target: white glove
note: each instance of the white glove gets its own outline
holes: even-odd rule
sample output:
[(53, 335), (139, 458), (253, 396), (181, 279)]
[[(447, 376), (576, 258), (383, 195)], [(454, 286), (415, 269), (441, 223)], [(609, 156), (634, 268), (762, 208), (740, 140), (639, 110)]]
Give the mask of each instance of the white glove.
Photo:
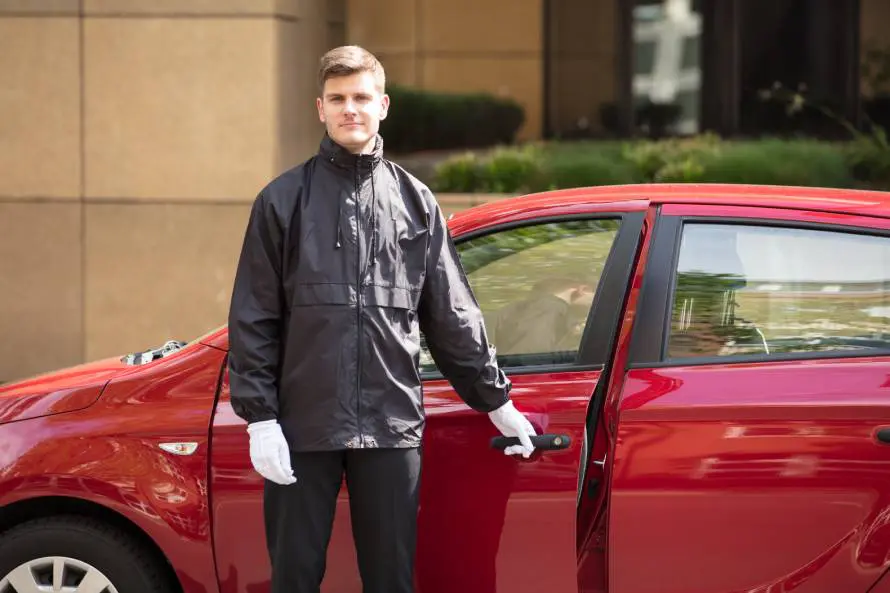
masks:
[(281, 485), (291, 484), (296, 482), (291, 465), (289, 448), (280, 426), (276, 420), (267, 420), (248, 424), (247, 430), (250, 442), (250, 459), (255, 470), (266, 479)]
[(521, 444), (508, 446), (504, 451), (506, 455), (522, 454), (524, 458), (528, 458), (534, 450), (530, 437), (537, 434), (534, 428), (527, 418), (515, 408), (512, 402), (508, 400), (506, 404), (488, 414), (492, 422), (505, 437), (518, 437)]

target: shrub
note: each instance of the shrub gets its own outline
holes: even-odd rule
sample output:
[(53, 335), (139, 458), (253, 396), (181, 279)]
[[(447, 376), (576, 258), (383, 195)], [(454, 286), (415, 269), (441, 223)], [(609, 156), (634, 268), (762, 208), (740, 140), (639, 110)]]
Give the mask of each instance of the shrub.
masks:
[(618, 143), (581, 142), (542, 144), (498, 149), (485, 153), (466, 152), (441, 163), (436, 170), (433, 186), (437, 191), (519, 193), (552, 189), (647, 182), (701, 182), (832, 187), (855, 187), (860, 176), (853, 173), (857, 167), (872, 179), (871, 188), (890, 182), (890, 163), (885, 152), (872, 143), (855, 143), (848, 145), (802, 140), (722, 141), (717, 136), (704, 135), (696, 138)]
[(518, 148), (510, 148), (500, 147), (493, 151), (489, 158), (482, 160), (482, 174), (487, 181), (486, 186), (486, 191), (500, 193), (523, 191), (528, 191), (538, 183), (542, 173), (540, 152), (534, 145), (524, 147)]
[(484, 183), (482, 171), (476, 153), (468, 152), (453, 156), (436, 166), (434, 178), (431, 184), (432, 190), (440, 192), (465, 193), (480, 191)]
[(844, 152), (847, 165), (853, 176), (868, 186), (875, 187), (890, 187), (890, 146), (883, 128), (876, 127), (872, 136), (861, 136), (846, 145)]
[(451, 157), (437, 167), (433, 187), (436, 191), (449, 192), (482, 192), (505, 193), (528, 191), (538, 183), (541, 176), (540, 153), (534, 145), (518, 148), (499, 147), (488, 154), (481, 156), (471, 151)]
[(833, 187), (852, 187), (854, 182), (841, 150), (831, 144), (813, 141), (792, 141), (766, 140), (764, 141), (727, 144), (719, 154), (708, 157), (703, 160), (705, 170), (704, 177), (706, 181), (720, 183), (736, 183)]
[(521, 147), (499, 147), (487, 154), (468, 152), (451, 157), (440, 164), (436, 169), (433, 188), (441, 192), (474, 192), (521, 193), (573, 187), (632, 183), (638, 180), (631, 165), (622, 160), (619, 152), (589, 150), (569, 151), (558, 148), (554, 150), (538, 145), (529, 145)]
[(393, 107), (386, 119), (381, 122), (381, 133), (386, 140), (387, 150), (396, 153), (405, 153), (414, 151), (465, 148), (478, 148), (513, 143), (518, 130), (524, 121), (524, 111), (516, 101), (480, 93), (466, 94), (439, 93), (389, 84), (388, 91)]
[(634, 183), (640, 180), (631, 164), (621, 158), (620, 154), (607, 151), (580, 150), (576, 152), (546, 153), (542, 165), (542, 176), (530, 190), (537, 191), (577, 187)]
[(705, 174), (703, 159), (719, 154), (721, 147), (721, 140), (715, 135), (706, 134), (698, 137), (655, 141), (646, 141), (626, 144), (623, 151), (623, 156), (635, 169), (637, 174), (642, 180), (650, 182), (689, 182), (702, 181)]

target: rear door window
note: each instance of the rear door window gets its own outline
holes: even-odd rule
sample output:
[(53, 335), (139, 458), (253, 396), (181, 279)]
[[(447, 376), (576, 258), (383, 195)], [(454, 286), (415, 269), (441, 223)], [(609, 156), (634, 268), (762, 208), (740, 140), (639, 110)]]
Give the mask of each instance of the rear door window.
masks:
[(680, 248), (674, 275), (667, 359), (683, 359), (756, 355), (767, 357), (797, 353), (836, 353), (890, 351), (890, 237), (808, 228), (687, 222), (683, 225)]

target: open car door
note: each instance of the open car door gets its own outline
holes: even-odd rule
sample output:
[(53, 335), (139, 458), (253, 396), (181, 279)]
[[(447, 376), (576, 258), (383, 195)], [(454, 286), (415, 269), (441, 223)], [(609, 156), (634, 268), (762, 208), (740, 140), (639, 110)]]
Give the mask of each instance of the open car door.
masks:
[(425, 437), (417, 566), (418, 590), (424, 593), (504, 593), (577, 592), (577, 514), (578, 490), (591, 404), (609, 358), (641, 234), (645, 204), (640, 202), (634, 210), (616, 210), (609, 204), (584, 205), (584, 213), (554, 217), (539, 213), (535, 219), (503, 219), (496, 225), (463, 233), (456, 241), (461, 259), (485, 318), (487, 328), (501, 364), (513, 382), (512, 397), (518, 409), (527, 414), (545, 444), (529, 459), (504, 456), (498, 433), (486, 415), (471, 411), (458, 397), (447, 382), (436, 375), (434, 361), (424, 357), (427, 432)]

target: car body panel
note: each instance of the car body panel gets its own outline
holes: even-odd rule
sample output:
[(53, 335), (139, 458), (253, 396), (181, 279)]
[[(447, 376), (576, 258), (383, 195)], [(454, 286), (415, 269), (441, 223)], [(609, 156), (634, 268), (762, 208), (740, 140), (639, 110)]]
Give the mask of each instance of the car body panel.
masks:
[(44, 374), (0, 386), (0, 424), (79, 410), (85, 408), (94, 403), (109, 380), (129, 369), (117, 357), (76, 366), (57, 372)]
[(874, 586), (874, 587), (869, 590), (868, 593), (890, 593), (890, 574), (885, 573), (885, 575)]
[[(418, 593), (484, 593), (497, 590), (518, 593), (533, 593), (541, 591), (574, 591), (577, 587), (575, 523), (579, 465), (588, 406), (602, 372), (598, 370), (512, 375), (514, 387), (511, 396), (517, 408), (526, 414), (538, 433), (567, 436), (573, 444), (565, 450), (537, 452), (528, 460), (515, 459), (489, 447), (489, 440), (498, 434), (486, 416), (468, 409), (445, 381), (434, 381), (425, 386), (429, 403), (428, 436), (425, 441), (417, 558)], [(530, 547), (534, 547), (536, 562), (528, 562)]]
[[(886, 358), (715, 365), (630, 370), (622, 399), (610, 499), (610, 592), (671, 592), (777, 590), (826, 591), (865, 591), (890, 565), (890, 446), (876, 442), (875, 431), (890, 424), (890, 361)], [(663, 578), (655, 584), (638, 570), (638, 557)], [(684, 558), (707, 558), (706, 562), (677, 561), (676, 549), (682, 549)]]
[[(198, 344), (171, 357), (140, 367), (131, 367), (108, 385), (97, 402), (87, 409), (0, 426), (0, 513), (15, 508), (16, 503), (50, 496), (89, 501), (116, 512), (147, 534), (173, 563), (186, 593), (212, 592), (218, 590), (212, 554), (207, 482), (209, 458), (208, 438), (210, 419), (225, 353)], [(160, 443), (189, 442), (198, 444), (192, 455), (174, 455), (159, 448)]]

